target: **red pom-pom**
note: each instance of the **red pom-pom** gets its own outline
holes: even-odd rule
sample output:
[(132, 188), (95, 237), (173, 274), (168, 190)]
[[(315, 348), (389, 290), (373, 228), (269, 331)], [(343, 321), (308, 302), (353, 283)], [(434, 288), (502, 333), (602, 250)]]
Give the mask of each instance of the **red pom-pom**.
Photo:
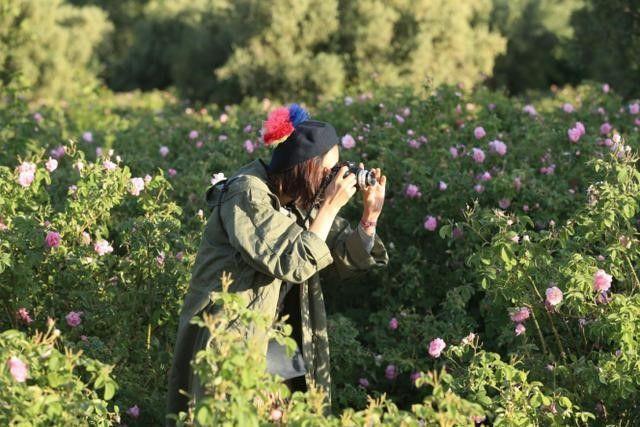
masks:
[(294, 130), (293, 124), (291, 123), (289, 109), (285, 107), (281, 107), (274, 110), (263, 124), (263, 140), (266, 145), (276, 145), (286, 139)]

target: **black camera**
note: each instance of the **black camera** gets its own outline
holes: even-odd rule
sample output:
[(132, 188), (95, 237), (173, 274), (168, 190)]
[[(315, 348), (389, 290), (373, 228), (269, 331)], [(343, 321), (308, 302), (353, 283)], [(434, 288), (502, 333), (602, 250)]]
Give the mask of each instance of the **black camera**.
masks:
[(363, 190), (370, 186), (374, 186), (377, 181), (375, 175), (372, 171), (365, 169), (360, 169), (355, 162), (348, 161), (344, 161), (336, 164), (331, 170), (327, 178), (327, 182), (332, 181), (335, 175), (339, 171), (342, 166), (348, 166), (348, 169), (344, 176), (345, 177), (352, 173), (356, 175), (356, 186), (358, 190)]

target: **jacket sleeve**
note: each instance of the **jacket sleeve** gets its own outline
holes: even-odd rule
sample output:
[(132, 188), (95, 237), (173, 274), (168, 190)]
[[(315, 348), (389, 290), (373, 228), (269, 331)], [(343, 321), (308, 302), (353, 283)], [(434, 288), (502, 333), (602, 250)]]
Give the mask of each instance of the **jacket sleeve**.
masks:
[(373, 247), (370, 253), (368, 253), (360, 236), (357, 229), (352, 228), (347, 220), (337, 215), (334, 221), (327, 239), (334, 262), (330, 267), (325, 270), (324, 274), (328, 276), (336, 273), (340, 279), (346, 279), (357, 275), (372, 268), (381, 267), (388, 265), (389, 258), (385, 247), (378, 233), (375, 234)]
[(334, 262), (328, 246), (316, 233), (304, 229), (297, 224), (295, 219), (273, 208), (268, 193), (250, 188), (245, 191), (236, 193), (222, 204), (221, 213), (224, 227), (228, 235), (230, 244), (239, 252), (243, 260), (260, 272), (291, 283), (302, 283), (322, 269)]

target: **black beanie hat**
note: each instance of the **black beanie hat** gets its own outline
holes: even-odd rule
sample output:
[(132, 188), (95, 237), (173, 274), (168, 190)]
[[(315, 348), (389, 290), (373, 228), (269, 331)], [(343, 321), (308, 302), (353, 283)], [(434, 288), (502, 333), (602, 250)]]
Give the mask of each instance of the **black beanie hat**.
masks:
[(272, 173), (277, 173), (285, 171), (313, 157), (324, 154), (340, 141), (334, 127), (329, 123), (313, 120), (309, 120), (307, 112), (296, 104), (292, 104), (289, 108), (283, 107), (276, 109), (269, 116), (263, 127), (263, 138), (265, 145), (275, 146), (268, 169)]

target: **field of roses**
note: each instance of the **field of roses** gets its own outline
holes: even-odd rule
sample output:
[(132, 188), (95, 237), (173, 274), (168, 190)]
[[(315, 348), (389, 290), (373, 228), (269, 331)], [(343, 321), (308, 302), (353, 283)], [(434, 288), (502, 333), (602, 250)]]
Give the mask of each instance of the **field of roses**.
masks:
[[(377, 230), (390, 252), (389, 269), (372, 271), (342, 284), (323, 282), (330, 321), (334, 416), (323, 416), (321, 391), (315, 390), (290, 396), (282, 384), (266, 373), (250, 344), (226, 334), (225, 325), (206, 318), (199, 323), (221, 338), (220, 352), (200, 352), (193, 363), (211, 395), (188, 413), (175, 414), (180, 424), (292, 425), (634, 425), (640, 417), (640, 296), (638, 227), (640, 179), (636, 164), (639, 145), (640, 103), (619, 97), (607, 84), (591, 83), (514, 98), (490, 90), (445, 86), (418, 92), (403, 88), (356, 94), (309, 107), (312, 117), (333, 123), (341, 136), (341, 157), (381, 168), (388, 177), (387, 199)], [(167, 373), (171, 361), (179, 310), (208, 214), (204, 195), (210, 184), (257, 157), (268, 160), (271, 152), (258, 141), (261, 122), (277, 101), (249, 99), (233, 106), (193, 105), (164, 92), (114, 94), (102, 89), (52, 106), (25, 102), (25, 87), (4, 87), (0, 96), (0, 425), (162, 425)], [(242, 307), (233, 294), (219, 294), (227, 313), (251, 323), (265, 320)], [(340, 214), (356, 222), (362, 209), (358, 196)], [(278, 323), (270, 333), (287, 343), (288, 327)]]

